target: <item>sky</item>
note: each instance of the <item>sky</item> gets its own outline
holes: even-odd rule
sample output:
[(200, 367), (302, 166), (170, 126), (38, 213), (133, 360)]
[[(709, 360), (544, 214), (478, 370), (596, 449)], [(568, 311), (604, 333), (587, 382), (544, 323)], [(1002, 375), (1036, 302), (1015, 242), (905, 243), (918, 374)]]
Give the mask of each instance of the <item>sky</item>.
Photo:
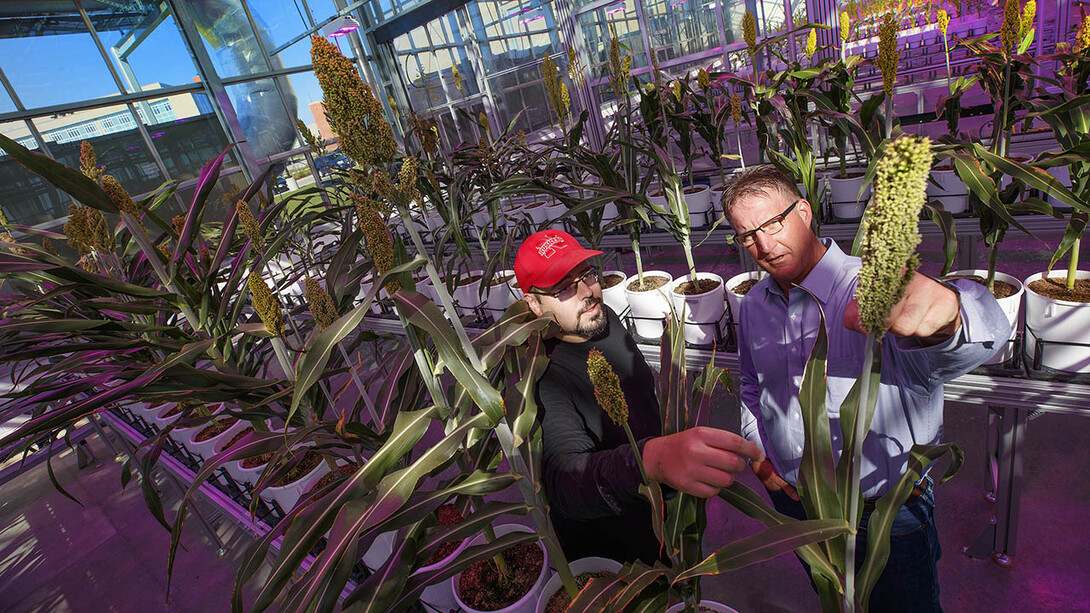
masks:
[[(118, 94), (117, 88), (89, 33), (0, 39), (0, 65), (26, 108), (33, 108), (73, 102)], [(128, 58), (141, 86), (157, 83), (175, 85), (193, 82), (198, 74), (173, 17), (168, 17)], [(251, 9), (266, 26), (274, 47), (283, 44), (306, 29), (299, 8), (290, 0), (250, 0)], [(307, 104), (322, 99), (322, 93), (312, 73), (308, 72), (288, 77), (298, 101), (298, 117), (310, 125), (314, 120)], [(285, 68), (309, 64), (310, 39), (303, 39), (278, 54)], [(332, 0), (308, 0), (315, 19), (322, 20), (334, 11)], [(221, 76), (233, 76), (238, 71), (225, 62), (206, 44)], [(16, 108), (9, 96), (0, 87), (0, 113), (13, 112)], [(105, 31), (99, 33), (107, 50), (121, 38), (121, 32)], [(341, 44), (342, 52), (351, 52), (346, 44)]]

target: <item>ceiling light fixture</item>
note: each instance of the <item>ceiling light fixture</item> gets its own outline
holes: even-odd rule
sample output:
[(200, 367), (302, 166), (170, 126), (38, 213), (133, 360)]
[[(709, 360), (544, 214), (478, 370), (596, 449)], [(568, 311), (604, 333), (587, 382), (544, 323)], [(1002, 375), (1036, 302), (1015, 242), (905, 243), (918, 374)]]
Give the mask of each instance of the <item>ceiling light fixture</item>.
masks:
[(348, 33), (359, 29), (360, 25), (353, 17), (347, 15), (343, 15), (337, 17), (322, 27), (322, 31), (325, 36), (333, 38), (343, 36)]

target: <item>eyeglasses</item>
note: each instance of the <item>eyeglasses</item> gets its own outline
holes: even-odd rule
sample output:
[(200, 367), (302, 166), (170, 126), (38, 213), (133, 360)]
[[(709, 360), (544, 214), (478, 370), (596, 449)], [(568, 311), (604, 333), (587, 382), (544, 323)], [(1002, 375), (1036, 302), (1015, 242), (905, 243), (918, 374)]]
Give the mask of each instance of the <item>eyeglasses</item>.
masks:
[(581, 275), (570, 282), (570, 283), (555, 291), (550, 292), (546, 291), (531, 291), (530, 293), (542, 296), (550, 296), (560, 301), (565, 301), (573, 297), (577, 293), (580, 282), (584, 282), (589, 287), (599, 282), (599, 273), (594, 267), (588, 269)]
[(766, 221), (757, 228), (747, 232), (733, 234), (733, 241), (745, 247), (749, 247), (753, 245), (756, 239), (756, 235), (758, 231), (764, 232), (765, 234), (774, 235), (780, 232), (783, 228), (783, 223), (786, 218), (796, 207), (801, 199), (794, 202), (785, 210), (780, 214)]

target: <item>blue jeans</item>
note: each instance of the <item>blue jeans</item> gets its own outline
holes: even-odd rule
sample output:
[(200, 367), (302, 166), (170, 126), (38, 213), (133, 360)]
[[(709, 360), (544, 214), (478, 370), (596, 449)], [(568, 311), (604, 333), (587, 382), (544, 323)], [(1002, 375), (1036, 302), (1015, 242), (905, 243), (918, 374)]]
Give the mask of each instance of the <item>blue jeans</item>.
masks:
[[(937, 567), (937, 562), (941, 556), (941, 549), (934, 521), (934, 500), (930, 478), (924, 493), (900, 508), (891, 529), (889, 559), (871, 594), (869, 608), (870, 613), (925, 613), (930, 612), (941, 613)], [(802, 520), (807, 518), (802, 503), (793, 500), (781, 491), (768, 491), (774, 505), (780, 513)], [(870, 514), (864, 513), (857, 539), (856, 569), (861, 566), (867, 545), (867, 526)], [(803, 562), (808, 574), (810, 568)]]

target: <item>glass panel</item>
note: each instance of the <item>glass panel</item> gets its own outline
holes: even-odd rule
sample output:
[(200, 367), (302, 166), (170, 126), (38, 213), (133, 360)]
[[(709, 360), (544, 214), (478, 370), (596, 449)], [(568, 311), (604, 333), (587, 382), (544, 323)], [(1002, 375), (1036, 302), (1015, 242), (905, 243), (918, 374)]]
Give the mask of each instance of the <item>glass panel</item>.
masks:
[[(200, 39), (211, 59), (217, 74), (222, 77), (229, 77), (263, 72), (269, 69), (269, 65), (240, 2), (230, 3), (223, 7), (220, 3), (186, 2), (176, 3), (180, 18), (192, 23), (200, 34)], [(270, 37), (261, 22), (257, 22), (258, 29), (264, 41)]]
[(99, 35), (110, 57), (130, 92), (153, 90), (168, 85), (181, 85), (199, 80), (198, 71), (175, 23), (173, 15), (166, 15), (161, 22), (157, 22), (158, 12), (132, 27), (100, 31)]
[[(291, 149), (296, 140), (295, 117), (287, 115), (278, 90), (272, 79), (261, 79), (255, 81), (227, 86), (226, 89), (244, 134), (255, 157), (259, 159)], [(288, 108), (295, 110), (294, 94), (289, 93)]]
[(25, 107), (30, 108), (54, 105), (114, 95), (118, 94), (118, 89), (74, 4), (70, 2), (52, 2), (33, 14), (8, 19), (16, 34), (9, 38), (0, 38), (0, 64)]
[[(235, 172), (228, 175), (222, 174), (208, 197), (205, 221), (223, 221), (225, 215), (234, 209), (236, 197), (248, 185), (242, 172)], [(181, 188), (177, 191), (178, 197), (163, 203), (170, 215), (160, 214), (164, 218), (179, 214), (187, 210), (195, 194), (195, 185), (185, 188)], [(261, 196), (255, 198), (254, 202), (259, 202), (263, 195), (263, 191)], [(251, 203), (251, 209), (258, 209)]]
[(633, 55), (632, 64), (633, 68), (647, 66), (647, 59), (633, 0), (620, 0), (616, 3), (578, 15), (578, 23), (585, 41), (589, 65), (584, 74), (602, 78), (608, 73), (607, 66), (611, 36), (609, 24), (614, 24), (620, 43), (628, 48), (627, 54)]
[(660, 63), (713, 48), (719, 46), (718, 21), (715, 9), (715, 3), (708, 0), (645, 0), (646, 12), (651, 37), (651, 42)]
[[(26, 169), (4, 152), (0, 150), (0, 202), (9, 221), (16, 224), (35, 225), (66, 216), (70, 197), (56, 189), (42, 178)], [(14, 122), (0, 123), (0, 133), (31, 149), (39, 149), (25, 121)]]
[(263, 39), (269, 51), (285, 43), (300, 34), (310, 29), (310, 24), (302, 3), (280, 0), (245, 0), (251, 13), (265, 35)]
[(533, 0), (510, 1), (494, 0), (482, 0), (468, 4), (467, 8), (476, 38), (480, 44), (480, 50), (486, 73), (490, 75), (513, 67), (531, 63), (536, 59), (565, 50), (559, 38), (558, 26), (554, 17), (551, 4)]
[(726, 36), (725, 44), (729, 45), (736, 44), (744, 44), (743, 29), (742, 25), (746, 8), (746, 0), (719, 0), (722, 6), (724, 25)]
[(15, 104), (7, 93), (6, 89), (0, 86), (0, 113), (5, 113), (17, 111)]
[[(185, 94), (193, 98), (199, 112), (179, 118), (169, 122), (149, 126), (147, 130), (172, 179), (184, 180), (198, 177), (202, 166), (221, 152), (230, 142), (226, 137), (220, 124), (203, 94)], [(233, 151), (226, 158), (225, 167), (237, 166), (237, 160)]]
[(34, 124), (48, 144), (53, 158), (74, 168), (79, 168), (80, 141), (87, 141), (94, 146), (99, 165), (106, 166), (105, 172), (112, 175), (134, 196), (153, 190), (165, 180), (142, 139), (132, 114), (122, 105), (72, 113), (60, 118), (47, 117), (34, 119)]
[[(281, 82), (288, 81), (295, 95), (297, 108), (296, 113), (297, 117), (303, 121), (312, 132), (326, 138), (331, 137), (324, 115), (324, 109), (322, 102), (324, 96), (316, 77), (313, 72), (308, 72), (294, 74), (281, 78)], [(303, 144), (297, 141), (297, 147)]]

